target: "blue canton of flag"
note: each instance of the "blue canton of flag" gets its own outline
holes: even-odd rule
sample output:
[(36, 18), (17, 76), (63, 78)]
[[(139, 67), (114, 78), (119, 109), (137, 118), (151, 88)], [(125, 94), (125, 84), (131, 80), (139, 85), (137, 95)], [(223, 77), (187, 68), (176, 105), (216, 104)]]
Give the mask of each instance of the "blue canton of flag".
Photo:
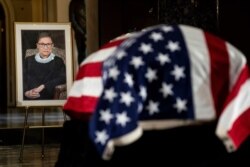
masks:
[(165, 26), (157, 26), (152, 29), (141, 32), (138, 36), (123, 42), (118, 48), (113, 55), (104, 62), (104, 91), (100, 98), (100, 102), (97, 106), (97, 111), (93, 118), (99, 123), (92, 126), (91, 135), (94, 139), (100, 152), (104, 152), (107, 143), (111, 138), (114, 139), (127, 134), (135, 130), (138, 126), (138, 120), (148, 120), (172, 118), (183, 119), (194, 119), (193, 107), (190, 74), (190, 64), (187, 53), (187, 49), (180, 30), (177, 25), (169, 27)]

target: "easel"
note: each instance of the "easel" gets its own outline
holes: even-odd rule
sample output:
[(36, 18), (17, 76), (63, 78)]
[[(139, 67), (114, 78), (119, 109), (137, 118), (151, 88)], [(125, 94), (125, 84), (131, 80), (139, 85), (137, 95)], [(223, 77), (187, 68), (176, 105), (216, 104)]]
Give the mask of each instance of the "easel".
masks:
[[(44, 128), (55, 127), (63, 127), (60, 125), (54, 125), (46, 126), (45, 123), (45, 109), (43, 106), (42, 111), (42, 125), (38, 126), (29, 126), (28, 123), (28, 113), (30, 108), (31, 107), (27, 106), (25, 108), (25, 116), (23, 129), (22, 142), (20, 151), (19, 160), (21, 163), (23, 159), (23, 154), (24, 144), (26, 133), (26, 131), (29, 127), (29, 129), (34, 128), (42, 128), (42, 144), (41, 153), (41, 157), (43, 160), (45, 156), (44, 153)], [(66, 120), (66, 116), (64, 112), (63, 111), (64, 121)]]

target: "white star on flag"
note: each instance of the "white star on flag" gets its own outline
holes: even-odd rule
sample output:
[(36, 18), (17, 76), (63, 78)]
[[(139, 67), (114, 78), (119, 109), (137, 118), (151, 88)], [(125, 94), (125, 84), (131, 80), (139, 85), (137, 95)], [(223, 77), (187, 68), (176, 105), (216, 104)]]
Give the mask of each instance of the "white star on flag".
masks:
[(117, 78), (120, 73), (118, 69), (117, 70), (117, 66), (114, 66), (114, 67), (110, 69), (108, 74), (110, 78), (114, 78), (112, 79), (117, 80)]
[(173, 85), (173, 84), (162, 83), (162, 87), (161, 87), (160, 91), (163, 95), (164, 99), (165, 98), (169, 95), (173, 95), (173, 89), (172, 91)]
[(143, 98), (141, 99), (146, 100), (147, 94), (146, 87), (144, 86), (140, 86), (140, 90), (139, 95)]
[(187, 109), (187, 105), (186, 107), (187, 103), (187, 100), (182, 100), (181, 98), (177, 98), (176, 101), (175, 105), (174, 103), (174, 108), (176, 108), (179, 114), (180, 113), (183, 111), (186, 111)]
[(109, 137), (108, 136), (106, 130), (101, 130), (103, 131), (97, 131), (95, 132), (96, 136), (95, 142), (98, 143), (102, 143), (100, 144), (104, 145)]
[(150, 99), (148, 106), (146, 108), (149, 112), (150, 115), (152, 115), (159, 112), (159, 102), (155, 102), (151, 100)]
[(116, 96), (117, 98), (117, 95), (114, 90), (115, 89), (111, 87), (111, 88), (104, 91), (104, 99), (106, 99), (110, 102), (112, 102), (113, 101)]
[(170, 63), (171, 61), (168, 54), (165, 54), (159, 53), (157, 57), (156, 56), (156, 60), (158, 60), (162, 66), (165, 65), (166, 62)]
[(163, 37), (161, 33), (154, 32), (150, 35), (149, 39), (150, 37), (154, 42), (158, 42), (159, 40), (163, 40)]
[(133, 75), (131, 75), (127, 73), (125, 73), (125, 78), (124, 82), (127, 83), (131, 88), (134, 84), (134, 82), (132, 76)]
[(101, 110), (100, 113), (100, 121), (103, 121), (107, 124), (109, 124), (111, 119), (113, 118), (113, 116), (110, 111), (110, 109), (105, 109), (107, 110)]
[(117, 120), (116, 118), (116, 123), (121, 125), (123, 128), (126, 124), (127, 123), (131, 120), (130, 119), (127, 115), (127, 112), (123, 112), (121, 113), (117, 113), (116, 116)]
[(172, 71), (171, 72), (172, 75), (174, 75), (176, 81), (179, 81), (180, 78), (185, 78), (185, 76), (184, 72), (185, 68), (183, 67), (179, 67), (178, 65), (174, 65), (174, 70)]
[(156, 76), (157, 70), (154, 70), (150, 68), (149, 69), (148, 67), (147, 72), (145, 75), (146, 79), (147, 78), (149, 82), (153, 82), (152, 81), (157, 79), (157, 74)]
[(179, 43), (180, 42), (174, 42), (170, 40), (169, 42), (168, 40), (168, 43), (166, 47), (168, 49), (172, 52), (174, 52), (180, 50)]
[(133, 65), (135, 69), (139, 69), (139, 67), (144, 65), (144, 63), (142, 59), (142, 57), (138, 56), (134, 56), (136, 57), (133, 57), (130, 63), (131, 64)]
[(116, 54), (118, 60), (119, 60), (126, 56), (127, 53), (125, 51), (121, 50), (117, 52), (119, 53)]
[(149, 53), (149, 52), (153, 52), (153, 50), (151, 44), (149, 44), (141, 43), (141, 47), (140, 45), (139, 50), (143, 52), (145, 55)]
[(123, 103), (128, 107), (129, 107), (134, 100), (135, 99), (131, 96), (131, 92), (125, 92), (127, 93), (121, 92), (121, 97), (120, 102)]
[(169, 26), (163, 26), (162, 29), (165, 33), (173, 31), (173, 27)]

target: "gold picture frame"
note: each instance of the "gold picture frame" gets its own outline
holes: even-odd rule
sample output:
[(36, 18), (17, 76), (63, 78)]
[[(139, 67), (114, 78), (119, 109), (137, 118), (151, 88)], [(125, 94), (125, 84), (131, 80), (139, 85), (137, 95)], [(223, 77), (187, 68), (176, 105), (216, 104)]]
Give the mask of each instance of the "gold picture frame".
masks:
[[(72, 50), (71, 23), (44, 23), (40, 22), (36, 23), (32, 22), (14, 22), (15, 34), (15, 47), (16, 81), (16, 106), (18, 107), (51, 106), (61, 106), (65, 103), (68, 92), (73, 82), (73, 71)], [(37, 35), (42, 32), (48, 32), (52, 37), (53, 41), (53, 45), (51, 49), (54, 57), (50, 58), (55, 62), (58, 58), (64, 62), (63, 71), (66, 78), (63, 79), (66, 82), (46, 90), (49, 95), (53, 93), (53, 97), (46, 98), (42, 99), (39, 93), (39, 98), (26, 98), (26, 85), (32, 85), (27, 83), (25, 78), (31, 78), (30, 76), (26, 77), (26, 71), (32, 71), (31, 68), (27, 70), (27, 68), (31, 67), (30, 65), (26, 65), (25, 59), (30, 56), (33, 56), (31, 61), (36, 62), (35, 56), (39, 55), (38, 50)], [(47, 80), (45, 85), (49, 83), (51, 80), (45, 79)], [(48, 48), (47, 44), (43, 45), (44, 48)], [(32, 81), (32, 83), (39, 82), (36, 80)], [(45, 74), (41, 74), (41, 76), (48, 76)], [(39, 68), (37, 71), (42, 72)], [(53, 75), (56, 76), (55, 72)], [(45, 92), (46, 85), (44, 89)]]

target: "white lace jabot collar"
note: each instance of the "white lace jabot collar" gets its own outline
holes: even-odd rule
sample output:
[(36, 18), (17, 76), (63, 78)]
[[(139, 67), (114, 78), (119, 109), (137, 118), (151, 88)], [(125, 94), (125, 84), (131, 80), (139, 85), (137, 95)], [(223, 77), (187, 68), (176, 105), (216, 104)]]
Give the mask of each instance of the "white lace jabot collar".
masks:
[(38, 52), (35, 56), (35, 58), (36, 62), (41, 63), (47, 63), (53, 60), (54, 60), (55, 54), (51, 53), (47, 58), (41, 58), (41, 57)]

